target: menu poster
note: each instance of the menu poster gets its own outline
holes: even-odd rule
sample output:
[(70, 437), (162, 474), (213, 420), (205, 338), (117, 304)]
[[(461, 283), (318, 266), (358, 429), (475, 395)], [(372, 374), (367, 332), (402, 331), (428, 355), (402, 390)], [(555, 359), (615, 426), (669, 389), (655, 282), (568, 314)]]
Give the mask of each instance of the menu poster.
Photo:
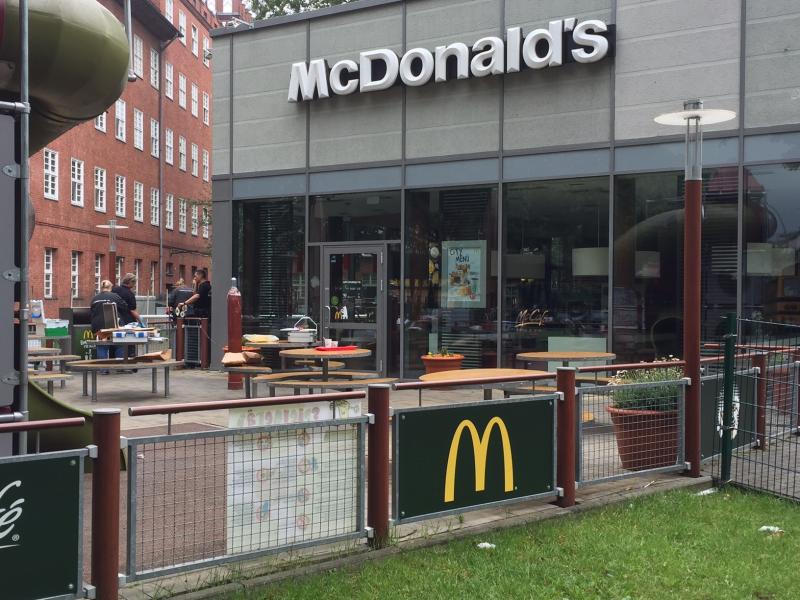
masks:
[(486, 308), (486, 240), (469, 240), (467, 241), (443, 241), (442, 246), (442, 282), (443, 306), (449, 308)]

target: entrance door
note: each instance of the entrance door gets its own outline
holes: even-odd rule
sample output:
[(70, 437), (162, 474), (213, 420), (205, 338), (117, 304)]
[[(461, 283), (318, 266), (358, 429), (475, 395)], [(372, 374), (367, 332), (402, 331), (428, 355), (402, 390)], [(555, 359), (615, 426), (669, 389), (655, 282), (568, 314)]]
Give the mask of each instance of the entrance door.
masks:
[(321, 309), (323, 337), (338, 341), (340, 346), (353, 345), (371, 350), (373, 354), (367, 358), (346, 360), (346, 368), (384, 373), (386, 352), (385, 344), (386, 320), (386, 280), (385, 250), (383, 246), (324, 246), (322, 255), (323, 279)]

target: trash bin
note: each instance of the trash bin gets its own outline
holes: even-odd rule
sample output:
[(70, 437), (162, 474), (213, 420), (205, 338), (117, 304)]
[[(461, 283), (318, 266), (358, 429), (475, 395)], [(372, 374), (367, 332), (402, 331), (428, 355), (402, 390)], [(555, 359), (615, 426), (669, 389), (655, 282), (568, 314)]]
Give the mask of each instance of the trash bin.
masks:
[(70, 308), (61, 308), (59, 311), (59, 318), (65, 320), (69, 323), (70, 339), (70, 344), (69, 348), (65, 348), (65, 352), (79, 356), (83, 359), (90, 359), (95, 358), (95, 353), (94, 348), (86, 345), (85, 341), (94, 339), (94, 335), (91, 328), (91, 312), (89, 307), (74, 307)]

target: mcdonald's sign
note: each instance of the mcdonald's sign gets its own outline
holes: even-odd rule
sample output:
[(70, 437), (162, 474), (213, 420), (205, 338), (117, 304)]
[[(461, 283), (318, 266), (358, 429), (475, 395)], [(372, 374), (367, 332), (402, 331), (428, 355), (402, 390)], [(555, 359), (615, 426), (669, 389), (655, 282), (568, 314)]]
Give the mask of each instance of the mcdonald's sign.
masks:
[(555, 493), (554, 443), (555, 437), (555, 402), (551, 396), (522, 398), (434, 407), (396, 410), (393, 421), (394, 509), (394, 518), (399, 522), (439, 513), (456, 512), (489, 504)]

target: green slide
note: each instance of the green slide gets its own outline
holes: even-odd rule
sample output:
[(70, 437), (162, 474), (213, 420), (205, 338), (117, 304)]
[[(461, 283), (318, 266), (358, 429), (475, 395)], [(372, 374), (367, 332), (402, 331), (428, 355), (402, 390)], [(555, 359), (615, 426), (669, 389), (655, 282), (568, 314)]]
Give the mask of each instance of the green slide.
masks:
[[(86, 417), (86, 422), (85, 426), (45, 430), (40, 431), (40, 448), (41, 452), (63, 450), (79, 448), (92, 443), (92, 413), (69, 405), (55, 398), (34, 383), (28, 382), (28, 390), (29, 416), (31, 421), (80, 417)], [(28, 435), (29, 443), (29, 450), (35, 451), (35, 432)]]

